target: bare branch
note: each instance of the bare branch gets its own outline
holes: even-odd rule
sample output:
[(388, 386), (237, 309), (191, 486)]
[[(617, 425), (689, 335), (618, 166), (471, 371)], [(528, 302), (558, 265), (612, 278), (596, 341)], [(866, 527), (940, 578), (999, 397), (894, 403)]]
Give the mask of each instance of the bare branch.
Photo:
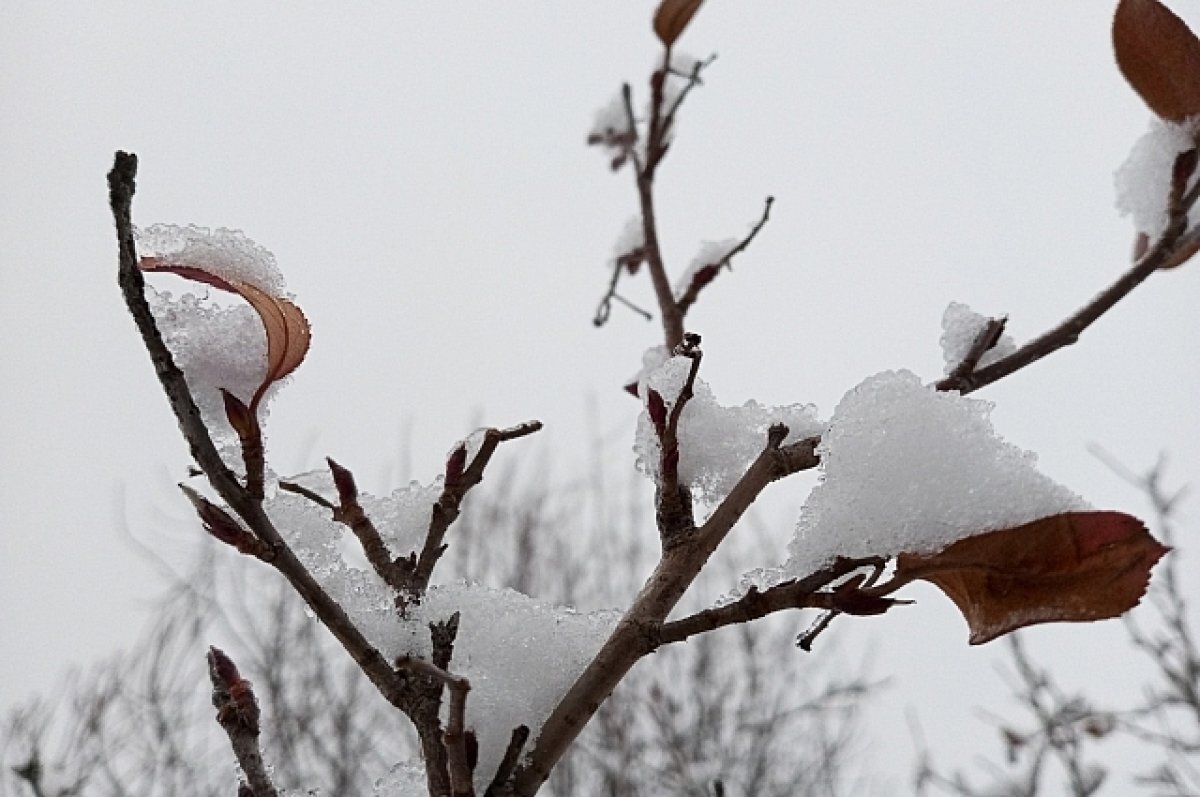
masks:
[[(594, 326), (603, 326), (610, 318), (612, 301), (616, 301), (622, 304), (648, 321), (652, 320), (653, 315), (616, 292), (622, 274), (626, 272), (633, 273), (629, 266), (630, 258), (634, 253), (627, 253), (613, 260), (613, 273), (607, 291), (600, 301), (593, 319)], [(635, 250), (639, 264), (644, 250), (641, 246)]]
[(359, 541), (366, 558), (383, 581), (399, 593), (407, 587), (407, 577), (410, 571), (393, 558), (378, 531), (363, 509), (358, 499), (358, 490), (351, 472), (330, 458), (326, 460), (339, 495), (339, 506), (333, 509), (334, 519), (348, 526)]
[(582, 728), (638, 659), (655, 649), (655, 641), (661, 625), (713, 553), (762, 490), (774, 480), (819, 464), (814, 452), (819, 438), (808, 438), (786, 446), (781, 445), (789, 430), (778, 423), (770, 431), (766, 446), (728, 495), (686, 543), (665, 549), (662, 557), (640, 593), (612, 634), (559, 703), (545, 723), (532, 751), (514, 775), (514, 793), (520, 797), (532, 797)]
[[(664, 67), (656, 75), (663, 75), (658, 83), (652, 76), (652, 123), (647, 150), (647, 170), (651, 179), (655, 170), (665, 155), (669, 146), (668, 138), (673, 130), (677, 113), (684, 101), (693, 89), (702, 83), (700, 74), (717, 59), (717, 54), (712, 54), (707, 58), (694, 64), (691, 72), (686, 74), (670, 69), (670, 53), (668, 48), (664, 58)], [(668, 74), (685, 78), (687, 82), (679, 92), (671, 106), (664, 111), (661, 106), (664, 99), (663, 90)], [(661, 121), (656, 128), (654, 124), (656, 110)]]
[(278, 485), (281, 490), (299, 495), (332, 512), (337, 512), (338, 506), (314, 491), (299, 484), (284, 480), (280, 480)]

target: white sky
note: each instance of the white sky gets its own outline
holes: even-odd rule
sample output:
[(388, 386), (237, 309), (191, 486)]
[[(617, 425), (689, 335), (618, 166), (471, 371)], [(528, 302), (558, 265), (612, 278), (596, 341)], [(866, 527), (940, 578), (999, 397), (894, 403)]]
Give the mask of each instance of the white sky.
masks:
[[(586, 462), (592, 434), (631, 442), (636, 404), (618, 390), (659, 330), (618, 307), (605, 330), (591, 327), (613, 242), (636, 207), (629, 174), (612, 175), (583, 141), (594, 114), (628, 78), (639, 92), (657, 51), (647, 22), (654, 3), (188, 4), (13, 2), (0, 7), (0, 155), (6, 187), (0, 194), (0, 474), (0, 707), (54, 685), (65, 669), (135, 640), (160, 583), (127, 541), (127, 532), (168, 553), (201, 532), (175, 490), (187, 456), (117, 290), (105, 178), (115, 148), (137, 151), (142, 161), (134, 220), (238, 227), (272, 250), (314, 325), (314, 350), (272, 408), (270, 439), (279, 471), (301, 470), (332, 454), (377, 490), (406, 468), (423, 481), (438, 472), (448, 446), (480, 421), (501, 426), (535, 417), (549, 425), (541, 445), (563, 465)], [(769, 193), (778, 198), (769, 227), (691, 312), (690, 326), (705, 336), (704, 376), (722, 403), (815, 401), (827, 416), (843, 392), (874, 371), (905, 366), (932, 380), (940, 374), (939, 320), (949, 300), (1010, 317), (1019, 342), (1060, 320), (1126, 267), (1132, 232), (1113, 210), (1112, 176), (1150, 116), (1114, 68), (1107, 36), (1111, 4), (1092, 1), (709, 2), (680, 44), (688, 53), (721, 55), (688, 105), (660, 183), (661, 233), (675, 270), (684, 268), (701, 241), (741, 235)], [(1146, 514), (1138, 496), (1084, 450), (1093, 441), (1139, 468), (1167, 449), (1180, 482), (1200, 473), (1200, 369), (1196, 365), (1200, 263), (1152, 279), (1073, 347), (985, 391), (1001, 434), (1041, 454), (1042, 469), (1100, 506)], [(869, 643), (890, 689), (872, 722), (891, 753), (876, 762), (883, 776), (907, 778), (906, 706), (917, 706), (934, 750), (948, 763), (998, 748), (972, 707), (1001, 705), (998, 646), (967, 649), (965, 629), (947, 601), (918, 589), (919, 607), (837, 628), (847, 647)], [(1087, 663), (1091, 684), (1138, 683), (1117, 623), (1036, 631), (1035, 650)], [(808, 481), (774, 487), (778, 506), (799, 507)], [(1177, 13), (1200, 22), (1200, 1), (1174, 0)], [(527, 441), (500, 452), (503, 459), (537, 455)], [(1196, 507), (1185, 505), (1185, 528), (1196, 529)], [(780, 546), (792, 532), (787, 518), (777, 523)]]

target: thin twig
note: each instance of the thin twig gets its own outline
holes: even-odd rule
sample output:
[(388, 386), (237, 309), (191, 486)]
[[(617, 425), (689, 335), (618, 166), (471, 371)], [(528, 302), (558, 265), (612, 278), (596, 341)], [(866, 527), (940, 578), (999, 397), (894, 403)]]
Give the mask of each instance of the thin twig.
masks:
[(444, 538), (449, 527), (460, 514), (462, 501), (470, 490), (481, 482), (485, 468), (500, 443), (533, 434), (542, 428), (541, 422), (534, 420), (505, 429), (486, 429), (482, 444), (472, 460), (461, 472), (446, 480), (442, 493), (432, 510), (427, 534), (414, 570), (406, 587), (414, 597), (421, 595), (428, 586), (433, 570), (445, 549)]
[[(618, 285), (622, 274), (626, 272), (633, 273), (628, 266), (627, 255), (633, 253), (629, 253), (615, 259), (613, 263), (613, 270), (609, 285), (597, 308), (593, 321), (594, 326), (601, 327), (607, 322), (611, 314), (611, 306), (613, 301), (621, 303), (648, 321), (652, 320), (652, 314), (617, 293)], [(642, 248), (640, 246), (637, 250), (640, 264)]]
[[(1174, 259), (1179, 256), (1181, 242), (1186, 231), (1188, 212), (1193, 204), (1200, 199), (1200, 191), (1193, 190), (1182, 196), (1179, 191), (1173, 190), (1169, 209), (1167, 227), (1152, 247), (1125, 273), (1078, 311), (1052, 329), (1021, 347), (1016, 351), (986, 367), (959, 378), (957, 388), (962, 394), (967, 394), (1007, 376), (1064, 347), (1074, 344), (1085, 330), (1156, 271), (1174, 263)], [(1190, 153), (1185, 153), (1176, 158), (1178, 164)], [(1196, 152), (1192, 149), (1191, 154), (1194, 162)], [(1176, 168), (1177, 175), (1183, 170)]]
[(338, 506), (314, 491), (299, 484), (284, 480), (280, 480), (277, 485), (281, 490), (299, 495), (332, 512), (336, 511)]
[(680, 91), (674, 102), (665, 114), (664, 129), (667, 133), (673, 129), (676, 115), (688, 95), (695, 87), (702, 85), (701, 73), (710, 66), (717, 58), (717, 53), (712, 53), (705, 59), (694, 64), (692, 71), (686, 74), (668, 68), (669, 73), (686, 79), (687, 83)]
[(440, 681), (450, 692), (446, 727), (443, 737), (446, 750), (452, 797), (473, 797), (473, 765), (469, 760), (467, 748), (467, 731), (465, 727), (465, 711), (466, 699), (471, 687), (468, 679), (451, 673), (445, 669), (425, 660), (403, 655), (396, 662), (397, 667)]
[(775, 197), (768, 196), (765, 201), (763, 211), (759, 220), (739, 243), (715, 263), (706, 264), (694, 273), (691, 281), (676, 301), (680, 313), (685, 316), (697, 299), (702, 289), (708, 286), (723, 268), (731, 269), (733, 258), (745, 251), (768, 221)]
[(339, 496), (339, 505), (333, 511), (334, 519), (349, 527), (358, 540), (368, 561), (382, 580), (398, 593), (408, 587), (407, 580), (410, 569), (404, 567), (401, 561), (394, 560), (381, 536), (361, 505), (353, 473), (330, 458), (326, 460)]
[[(658, 237), (653, 195), (653, 170), (649, 165), (650, 154), (654, 145), (662, 99), (662, 80), (651, 79), (652, 91), (657, 100), (652, 102), (652, 114), (646, 141), (646, 152), (647, 162), (643, 163), (635, 145), (631, 153), (643, 227), (643, 244), (647, 266), (658, 303), (664, 332), (664, 340), (668, 351), (673, 351), (683, 340), (683, 319), (675, 304), (672, 289), (667, 275)], [(631, 88), (627, 82), (621, 89), (629, 128), (636, 131), (636, 119), (633, 109)]]
[(715, 630), (728, 625), (749, 622), (779, 611), (807, 608), (830, 608), (833, 594), (819, 591), (836, 580), (864, 567), (881, 568), (885, 562), (881, 559), (874, 557), (865, 559), (840, 558), (827, 567), (801, 579), (788, 581), (761, 592), (753, 587), (737, 600), (723, 606), (710, 608), (680, 619), (664, 623), (658, 630), (656, 641), (661, 645), (683, 641), (694, 635)]
[(998, 343), (1007, 323), (1007, 316), (988, 320), (983, 329), (979, 332), (965, 356), (946, 378), (936, 384), (937, 389), (943, 391), (955, 390), (960, 380), (973, 373), (982, 357)]
[(497, 770), (491, 782), (485, 791), (484, 797), (500, 797), (515, 769), (520, 760), (521, 753), (530, 735), (529, 726), (521, 725), (514, 729)]

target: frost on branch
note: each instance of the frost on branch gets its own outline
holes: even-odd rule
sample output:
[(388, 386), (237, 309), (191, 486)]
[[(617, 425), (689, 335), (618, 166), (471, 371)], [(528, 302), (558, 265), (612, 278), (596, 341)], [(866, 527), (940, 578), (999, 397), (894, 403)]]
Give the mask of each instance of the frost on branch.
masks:
[[(326, 510), (294, 492), (279, 491), (265, 502), (266, 511), (324, 590), (344, 608), (356, 627), (389, 661), (405, 655), (430, 660), (429, 623), (446, 621), (457, 611), (460, 616), (449, 669), (472, 683), (466, 711), (467, 727), (474, 729), (480, 746), (476, 786), (483, 788), (499, 763), (515, 726), (529, 725), (535, 737), (542, 723), (611, 632), (619, 616), (609, 612), (580, 613), (568, 608), (539, 602), (517, 592), (464, 583), (431, 585), (419, 601), (398, 612), (394, 593), (371, 568), (352, 565), (343, 555), (346, 526), (333, 520)], [(441, 477), (426, 487), (415, 482), (381, 498), (361, 491), (357, 498), (395, 558), (421, 549), (432, 511), (443, 489)], [(328, 471), (316, 471), (288, 481), (321, 495), (335, 491)], [(394, 789), (380, 794), (405, 794)]]
[[(659, 116), (655, 116), (655, 98), (649, 98), (641, 118), (631, 118), (634, 114), (630, 102), (628, 85), (598, 110), (588, 132), (587, 143), (601, 148), (614, 170), (620, 170), (633, 155), (644, 165), (647, 161), (646, 147), (650, 137), (648, 127), (651, 119), (657, 118), (662, 126), (656, 133), (655, 146), (668, 146), (675, 133), (676, 112), (687, 92), (698, 83), (700, 74), (710, 61), (703, 61), (687, 54), (672, 52), (666, 72), (662, 78), (660, 100), (657, 104)], [(655, 74), (658, 75), (659, 64), (655, 64)]]
[(645, 238), (643, 222), (640, 216), (630, 216), (614, 244), (613, 258), (610, 262), (610, 266), (624, 266), (630, 274), (636, 273), (644, 257)]
[[(680, 483), (691, 487), (695, 499), (714, 504), (727, 494), (766, 444), (768, 427), (778, 422), (789, 427), (788, 443), (819, 434), (825, 429), (812, 405), (764, 406), (752, 400), (740, 406), (726, 407), (718, 404), (710, 387), (702, 379), (696, 379), (693, 398), (685, 405), (680, 416), (678, 439), (679, 456), (678, 470)], [(680, 392), (691, 368), (691, 358), (681, 356), (672, 357), (658, 364), (654, 362), (663, 356), (663, 348), (649, 350), (637, 391), (645, 408), (652, 391), (663, 398), (669, 412)], [(661, 451), (659, 438), (649, 412), (644, 410), (639, 417), (635, 443), (638, 469), (658, 482)]]
[[(1127, 159), (1115, 174), (1117, 208), (1122, 214), (1131, 216), (1136, 230), (1153, 240), (1163, 233), (1168, 223), (1168, 205), (1173, 169), (1177, 157), (1196, 146), (1196, 137), (1200, 130), (1200, 116), (1187, 122), (1179, 123), (1155, 118), (1151, 120), (1149, 129), (1135, 144)], [(1189, 227), (1200, 223), (1200, 203), (1192, 207), (1188, 221)], [(1187, 186), (1194, 185), (1197, 176), (1193, 175)]]
[(692, 260), (687, 268), (676, 281), (673, 292), (677, 302), (693, 287), (698, 290), (712, 281), (731, 253), (743, 243), (738, 239), (727, 239), (719, 242), (703, 242), (699, 251)]
[(837, 556), (860, 557), (936, 552), (960, 539), (986, 531), (1012, 527), (1047, 516), (1088, 507), (1080, 497), (1035, 470), (1036, 456), (1009, 444), (996, 434), (988, 417), (992, 405), (988, 402), (934, 390), (909, 371), (875, 374), (847, 393), (838, 405), (819, 449), (822, 479), (804, 505), (782, 577), (801, 578), (827, 565)]
[[(951, 302), (944, 312), (942, 319), (943, 334), (940, 339), (945, 365), (944, 373), (949, 376), (966, 358), (980, 335), (993, 319), (975, 312), (968, 305), (957, 302)], [(1013, 353), (1016, 349), (1015, 343), (1010, 335), (1002, 333), (995, 345), (983, 354), (975, 367), (984, 367)]]

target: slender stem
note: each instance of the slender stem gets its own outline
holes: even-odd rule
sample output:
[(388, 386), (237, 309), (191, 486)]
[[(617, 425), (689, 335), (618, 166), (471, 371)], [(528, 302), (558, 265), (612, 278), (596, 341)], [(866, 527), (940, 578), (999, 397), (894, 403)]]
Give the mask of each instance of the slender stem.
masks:
[(447, 479), (441, 495), (433, 508), (425, 540), (408, 587), (414, 595), (421, 595), (428, 586), (434, 569), (445, 549), (444, 539), (449, 527), (461, 513), (461, 505), (467, 493), (482, 481), (484, 471), (496, 449), (500, 443), (533, 434), (542, 428), (542, 422), (535, 420), (504, 429), (487, 429), (484, 433), (484, 440), (475, 456), (460, 474), (456, 474), (453, 480)]
[(694, 635), (711, 631), (729, 625), (749, 622), (779, 611), (806, 608), (829, 608), (831, 594), (817, 592), (838, 579), (863, 567), (876, 567), (881, 565), (881, 560), (875, 559), (856, 560), (839, 559), (829, 566), (802, 579), (785, 582), (761, 592), (753, 588), (736, 601), (723, 606), (707, 609), (681, 619), (665, 623), (659, 628), (656, 641), (660, 646), (685, 640)]
[[(634, 151), (633, 156), (634, 173), (640, 206), (643, 229), (643, 240), (646, 262), (660, 311), (666, 348), (671, 352), (683, 342), (684, 329), (683, 316), (675, 301), (672, 287), (668, 278), (657, 232), (653, 190), (652, 150), (656, 145), (657, 123), (662, 99), (661, 82), (658, 82), (652, 101), (650, 128), (647, 136), (645, 165)], [(627, 83), (623, 88), (623, 93), (629, 129), (636, 129), (636, 120), (633, 113), (630, 87)]]

